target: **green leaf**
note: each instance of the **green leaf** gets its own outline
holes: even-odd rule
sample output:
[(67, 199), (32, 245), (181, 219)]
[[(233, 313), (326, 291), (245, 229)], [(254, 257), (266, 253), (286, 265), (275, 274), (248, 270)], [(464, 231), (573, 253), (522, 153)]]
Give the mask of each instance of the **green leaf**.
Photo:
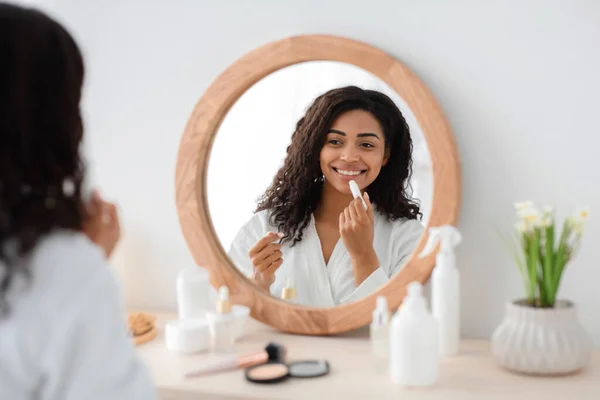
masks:
[(538, 280), (538, 285), (540, 292), (540, 304), (542, 307), (551, 306), (550, 301), (548, 297), (548, 293), (545, 286), (543, 279), (540, 277)]
[(570, 228), (569, 224), (565, 221), (559, 242), (558, 249), (555, 256), (556, 257), (555, 264), (555, 270), (553, 274), (551, 289), (551, 294), (555, 299), (557, 294), (560, 280), (565, 266), (568, 260), (569, 256), (568, 254), (569, 250), (567, 241), (570, 234)]
[(539, 254), (540, 250), (541, 234), (539, 228), (535, 228), (534, 232), (531, 236), (530, 257), (531, 260), (530, 271), (531, 280), (534, 285), (537, 286), (537, 281), (538, 271), (540, 264), (540, 259)]
[(523, 282), (526, 293), (528, 298), (533, 298), (534, 295), (531, 291), (531, 286), (529, 283), (530, 280), (525, 263), (525, 259), (522, 246), (516, 243), (515, 242), (515, 235), (510, 235), (511, 239), (509, 239), (504, 235), (496, 225), (496, 231), (499, 236), (511, 253), (514, 260), (517, 266), (522, 277)]
[(547, 304), (550, 306), (554, 305), (552, 297), (555, 268), (554, 259), (554, 223), (544, 229), (545, 239), (544, 247), (545, 247), (542, 266), (543, 274), (543, 280), (542, 285), (546, 294), (546, 300), (553, 304)]

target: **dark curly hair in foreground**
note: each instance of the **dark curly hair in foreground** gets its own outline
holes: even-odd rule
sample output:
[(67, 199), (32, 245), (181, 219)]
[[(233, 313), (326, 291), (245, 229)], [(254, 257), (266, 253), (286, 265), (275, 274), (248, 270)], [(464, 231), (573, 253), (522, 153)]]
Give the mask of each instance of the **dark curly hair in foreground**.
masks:
[(17, 273), (30, 274), (22, 262), (43, 236), (56, 229), (81, 230), (84, 216), (80, 191), (84, 170), (79, 151), (83, 130), (79, 106), (84, 75), (83, 59), (76, 44), (67, 31), (58, 23), (39, 11), (2, 3), (0, 9), (0, 314), (8, 313), (7, 293)]
[(379, 212), (386, 216), (387, 220), (408, 219), (416, 219), (422, 216), (418, 204), (410, 198), (407, 193), (412, 172), (412, 143), (409, 128), (401, 112), (392, 100), (384, 94), (377, 91), (363, 89), (353, 86), (349, 86), (331, 90), (316, 98), (303, 117), (298, 121), (289, 146), (284, 163), (275, 176), (273, 182), (260, 199), (256, 212), (263, 210), (272, 210), (271, 221), (285, 235), (280, 242), (292, 242), (292, 246), (302, 240), (303, 230), (309, 225), (311, 214), (316, 210), (321, 198), (323, 186), (323, 174), (320, 167), (320, 153), (325, 143), (327, 133), (338, 116), (346, 112), (359, 109), (371, 113), (380, 123), (384, 131), (386, 151), (391, 156), (377, 178), (368, 188), (369, 197)]

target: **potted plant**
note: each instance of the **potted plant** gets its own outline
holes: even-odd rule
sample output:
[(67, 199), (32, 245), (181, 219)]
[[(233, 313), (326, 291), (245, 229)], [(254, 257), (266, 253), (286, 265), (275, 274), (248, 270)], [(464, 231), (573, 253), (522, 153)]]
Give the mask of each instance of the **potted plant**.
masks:
[(592, 340), (578, 320), (576, 306), (570, 301), (557, 298), (562, 276), (579, 247), (588, 213), (587, 209), (580, 210), (566, 218), (560, 231), (552, 207), (546, 207), (540, 212), (531, 201), (515, 204), (518, 220), (515, 226), (516, 240), (505, 240), (512, 250), (514, 258), (522, 277), (525, 288), (526, 297), (509, 302), (506, 307), (505, 318), (492, 335), (492, 356), (502, 366), (514, 371), (531, 374), (561, 374), (570, 373), (584, 368), (590, 360), (592, 349)]

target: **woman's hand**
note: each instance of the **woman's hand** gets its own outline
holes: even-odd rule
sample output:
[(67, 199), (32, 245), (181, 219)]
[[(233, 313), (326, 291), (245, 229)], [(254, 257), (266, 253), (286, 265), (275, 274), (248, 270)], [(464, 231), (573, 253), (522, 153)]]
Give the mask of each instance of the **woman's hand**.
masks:
[(379, 262), (373, 247), (374, 233), (374, 218), (372, 206), (366, 191), (363, 195), (368, 210), (365, 210), (360, 198), (354, 199), (339, 217), (339, 229), (342, 240), (351, 257), (356, 284), (359, 285), (373, 272), (379, 267)]
[(280, 243), (273, 243), (283, 237), (283, 233), (269, 232), (262, 238), (250, 249), (248, 254), (251, 260), (253, 267), (253, 273), (252, 280), (261, 288), (268, 290), (275, 279), (274, 273), (283, 263), (281, 248)]
[(117, 209), (115, 204), (103, 200), (97, 191), (94, 191), (90, 202), (87, 206), (87, 216), (83, 224), (83, 230), (90, 240), (95, 243), (103, 249), (107, 259), (110, 257), (120, 238), (121, 229)]

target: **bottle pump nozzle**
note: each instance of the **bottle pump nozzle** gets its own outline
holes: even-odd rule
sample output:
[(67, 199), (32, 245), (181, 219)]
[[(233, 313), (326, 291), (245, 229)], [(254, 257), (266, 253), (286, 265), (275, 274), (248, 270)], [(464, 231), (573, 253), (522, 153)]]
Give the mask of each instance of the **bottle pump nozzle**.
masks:
[(440, 251), (444, 253), (452, 253), (454, 249), (462, 240), (462, 236), (458, 230), (458, 229), (451, 225), (444, 225), (440, 227), (433, 227), (429, 229), (429, 238), (424, 249), (420, 255), (420, 259), (430, 254), (438, 243), (441, 243), (441, 247)]

